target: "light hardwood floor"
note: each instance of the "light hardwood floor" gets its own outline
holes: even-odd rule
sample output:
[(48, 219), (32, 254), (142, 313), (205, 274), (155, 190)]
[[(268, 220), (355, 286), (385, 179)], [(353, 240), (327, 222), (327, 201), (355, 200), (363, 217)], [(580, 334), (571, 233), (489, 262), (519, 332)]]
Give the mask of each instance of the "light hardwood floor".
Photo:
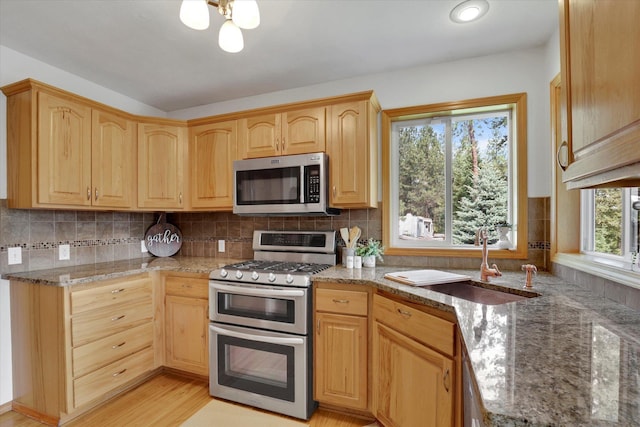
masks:
[[(208, 386), (205, 381), (187, 378), (168, 373), (162, 373), (134, 389), (114, 399), (90, 412), (79, 417), (66, 424), (65, 427), (82, 427), (86, 426), (97, 427), (145, 427), (149, 426), (160, 427), (177, 427), (209, 402), (211, 398), (208, 393)], [(320, 409), (315, 412), (309, 422), (310, 427), (360, 427), (368, 425), (370, 421), (335, 413)], [(0, 415), (0, 427), (42, 427), (42, 424), (11, 411)]]

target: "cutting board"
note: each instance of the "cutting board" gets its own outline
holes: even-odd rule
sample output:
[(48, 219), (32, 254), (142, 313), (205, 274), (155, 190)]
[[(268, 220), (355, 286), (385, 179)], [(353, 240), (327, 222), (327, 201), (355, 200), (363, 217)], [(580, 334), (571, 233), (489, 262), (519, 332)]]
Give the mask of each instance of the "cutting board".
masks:
[(415, 270), (395, 272), (385, 274), (384, 278), (405, 284), (415, 286), (423, 286), (471, 280), (470, 276), (446, 272), (437, 270), (426, 269), (424, 270)]

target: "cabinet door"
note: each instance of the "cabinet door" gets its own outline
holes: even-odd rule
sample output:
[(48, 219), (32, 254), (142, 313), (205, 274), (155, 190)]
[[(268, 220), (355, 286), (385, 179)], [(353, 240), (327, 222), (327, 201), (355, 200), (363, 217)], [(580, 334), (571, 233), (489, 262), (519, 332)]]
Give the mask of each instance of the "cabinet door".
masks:
[(91, 108), (65, 98), (59, 97), (38, 91), (38, 202), (44, 204), (56, 204), (86, 206), (91, 205)]
[(374, 322), (373, 347), (373, 395), (374, 415), (387, 427), (412, 427), (451, 426), (453, 419), (453, 361), (421, 344), (377, 322)]
[(368, 408), (367, 390), (368, 386), (367, 375), (367, 317), (362, 317), (324, 313), (316, 313), (316, 343), (314, 367), (315, 377), (315, 399), (321, 402), (337, 405), (341, 407), (364, 410)]
[(136, 136), (133, 122), (115, 114), (93, 109), (92, 115), (92, 194), (94, 206), (129, 208), (133, 206), (135, 191), (135, 173), (136, 145), (135, 140)]
[(281, 142), (282, 154), (301, 154), (319, 152), (324, 152), (326, 144), (326, 107), (318, 107), (309, 109), (287, 112), (282, 114), (282, 133)]
[(237, 122), (233, 121), (198, 126), (190, 130), (189, 152), (191, 180), (191, 208), (208, 208), (218, 210), (231, 210), (233, 206), (233, 161), (237, 159)]
[(173, 209), (182, 209), (184, 196), (184, 179), (187, 142), (186, 137), (186, 128), (167, 125), (144, 124), (140, 123), (138, 127), (138, 207), (142, 208)]
[[(568, 156), (562, 155), (569, 164), (563, 176), (564, 181), (583, 181), (579, 186), (592, 186), (611, 180), (637, 176), (638, 166), (632, 164), (640, 162), (640, 152), (637, 148), (640, 135), (640, 53), (637, 49), (621, 49), (632, 40), (640, 40), (640, 28), (637, 24), (637, 18), (640, 14), (640, 3), (633, 1), (599, 0), (563, 0), (560, 7), (562, 84), (563, 98), (563, 139), (569, 146)], [(620, 171), (626, 166), (629, 172)]]
[(376, 131), (369, 128), (368, 107), (368, 102), (362, 101), (331, 106), (331, 135), (326, 149), (329, 154), (330, 182), (330, 195), (332, 207), (354, 208), (377, 207), (377, 185), (375, 177), (377, 173), (377, 146), (373, 146), (370, 133)]
[(165, 314), (166, 318), (165, 329), (166, 351), (166, 363), (170, 367), (202, 375), (208, 375), (208, 300), (167, 295), (165, 301)]
[(267, 114), (239, 120), (240, 126), (241, 144), (243, 152), (242, 158), (258, 158), (279, 155), (281, 150), (280, 141), (280, 132), (281, 134), (280, 124), (281, 114)]

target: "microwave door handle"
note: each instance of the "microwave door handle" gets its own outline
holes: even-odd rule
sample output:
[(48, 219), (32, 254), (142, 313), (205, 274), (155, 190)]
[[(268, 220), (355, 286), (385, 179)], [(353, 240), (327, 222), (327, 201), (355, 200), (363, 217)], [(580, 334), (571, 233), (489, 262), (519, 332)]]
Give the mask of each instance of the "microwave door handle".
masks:
[(304, 340), (301, 338), (277, 337), (263, 336), (259, 335), (255, 335), (224, 329), (214, 325), (210, 325), (210, 328), (214, 331), (220, 334), (237, 338), (263, 342), (275, 344), (292, 345), (299, 345), (304, 343)]
[(303, 204), (306, 202), (304, 196), (305, 192), (305, 188), (307, 184), (305, 177), (305, 166), (300, 166), (300, 182), (299, 189), (300, 193), (299, 196), (299, 203)]
[(211, 283), (210, 286), (215, 289), (230, 293), (253, 296), (270, 297), (299, 297), (304, 296), (304, 290), (282, 290), (265, 288), (267, 289), (259, 289), (236, 286), (230, 286), (217, 283)]

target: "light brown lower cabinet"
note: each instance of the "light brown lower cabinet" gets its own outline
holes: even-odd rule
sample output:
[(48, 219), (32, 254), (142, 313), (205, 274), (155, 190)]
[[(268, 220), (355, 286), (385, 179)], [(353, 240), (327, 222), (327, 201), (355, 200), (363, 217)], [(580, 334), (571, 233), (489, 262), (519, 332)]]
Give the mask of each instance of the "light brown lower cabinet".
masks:
[(323, 283), (315, 289), (315, 341), (314, 364), (314, 398), (321, 403), (357, 411), (368, 411), (369, 406), (368, 351), (369, 326), (368, 312), (370, 293), (365, 287), (349, 286)]
[[(455, 380), (454, 345), (454, 334), (455, 324), (418, 310), (414, 307), (374, 294), (373, 303), (373, 344), (372, 348), (373, 408), (374, 416), (386, 427), (449, 427), (454, 425)], [(428, 345), (435, 342), (439, 350), (445, 350), (444, 354)]]
[(142, 381), (157, 367), (155, 354), (154, 289), (148, 273), (135, 276), (72, 286), (44, 285), (11, 281), (11, 309), (14, 409), (49, 424), (58, 425), (103, 402), (110, 397)]
[(166, 366), (199, 375), (208, 376), (209, 371), (208, 328), (208, 282), (207, 278), (168, 275), (165, 280), (165, 362)]

